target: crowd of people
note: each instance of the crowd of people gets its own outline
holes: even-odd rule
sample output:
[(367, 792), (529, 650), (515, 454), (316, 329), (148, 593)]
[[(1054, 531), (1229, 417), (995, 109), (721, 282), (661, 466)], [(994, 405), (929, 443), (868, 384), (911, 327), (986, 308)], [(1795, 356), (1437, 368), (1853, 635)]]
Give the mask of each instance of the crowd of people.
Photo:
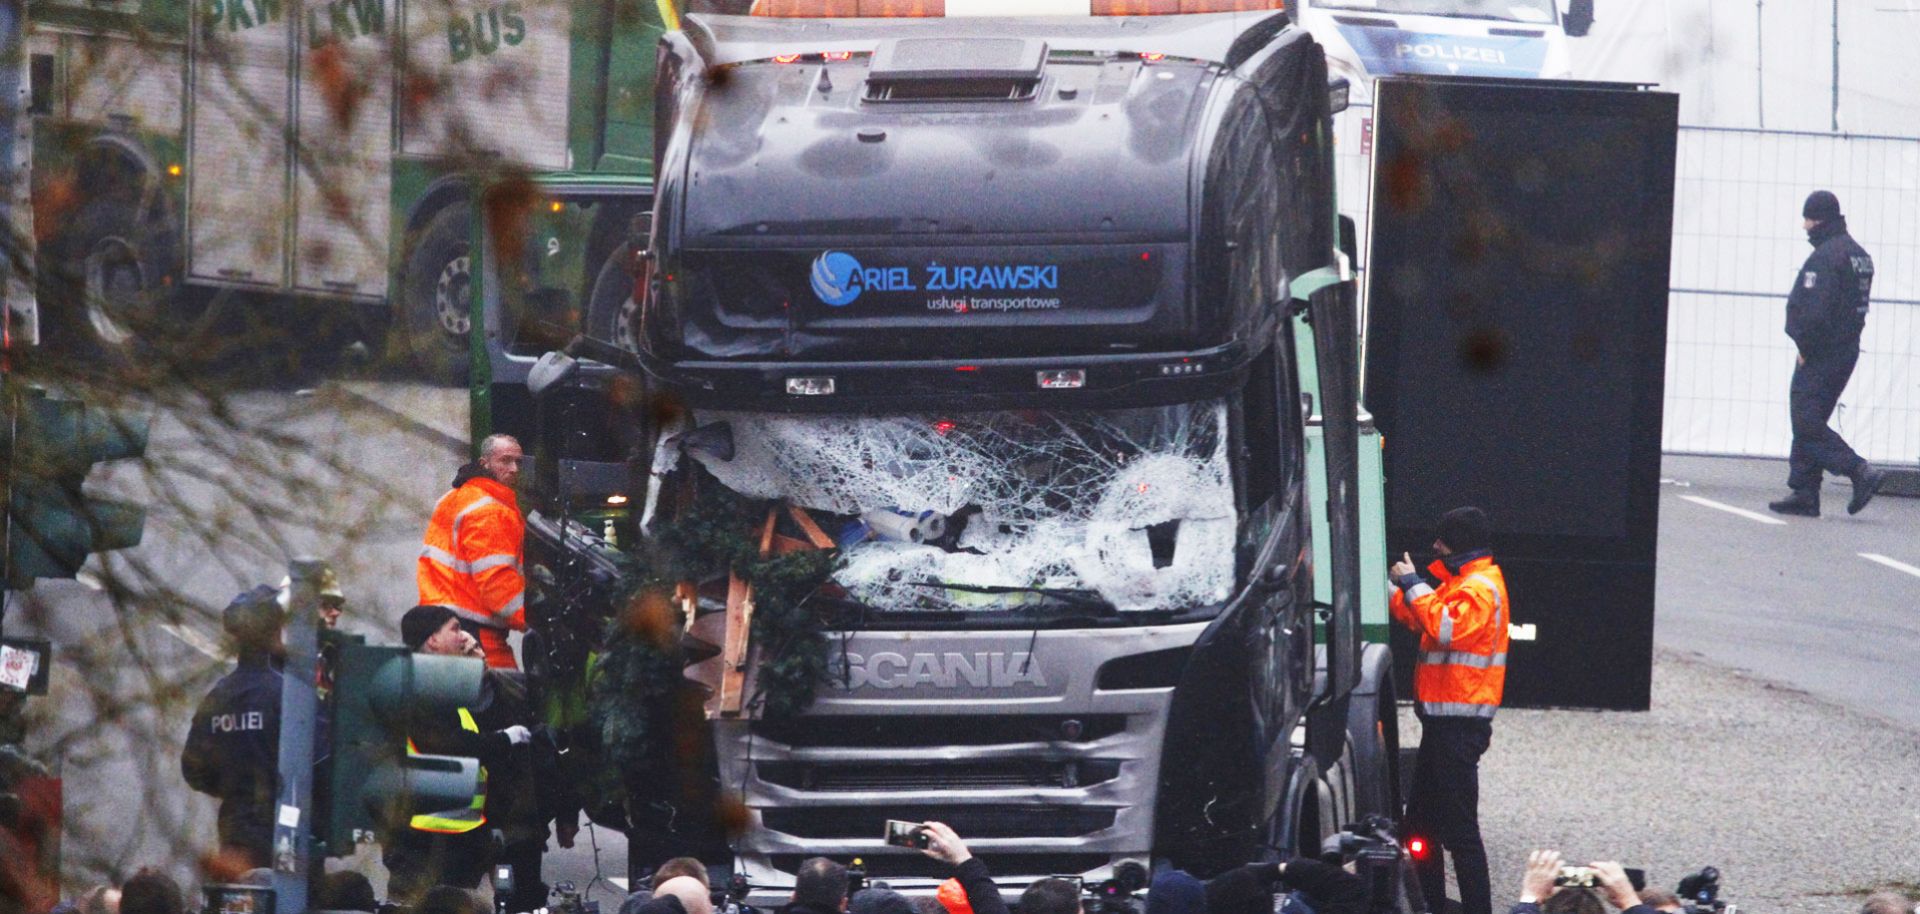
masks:
[[(932, 894), (908, 896), (877, 880), (857, 887), (850, 866), (822, 856), (803, 861), (788, 901), (770, 914), (1039, 914), (1091, 914), (1080, 882), (1055, 876), (1034, 881), (1010, 907), (988, 868), (950, 827), (930, 821), (922, 826), (929, 839), (923, 853), (948, 865), (951, 876)], [(1166, 869), (1156, 874), (1132, 908), (1140, 914), (1361, 914), (1372, 911), (1368, 885), (1348, 867), (1333, 860), (1298, 857), (1284, 861), (1246, 864), (1204, 881), (1182, 870)], [(1655, 886), (1636, 887), (1627, 870), (1617, 862), (1595, 861), (1580, 869), (1591, 871), (1593, 886), (1562, 885), (1569, 870), (1559, 851), (1538, 849), (1530, 854), (1510, 914), (1694, 914), (1705, 909)], [(624, 900), (616, 914), (718, 914), (727, 901), (700, 860), (683, 856), (665, 861)], [(143, 869), (120, 885), (99, 885), (56, 907), (52, 914), (188, 914), (196, 909), (173, 879), (155, 870)], [(319, 879), (310, 908), (317, 911), (393, 914), (395, 908), (379, 903), (372, 883), (358, 871), (336, 871)], [(493, 914), (491, 901), (480, 892), (443, 883), (425, 889), (406, 914)], [(1878, 892), (1858, 907), (1859, 914), (1920, 914), (1916, 900), (1896, 892)], [(242, 874), (238, 885), (270, 886), (271, 871), (263, 868)]]

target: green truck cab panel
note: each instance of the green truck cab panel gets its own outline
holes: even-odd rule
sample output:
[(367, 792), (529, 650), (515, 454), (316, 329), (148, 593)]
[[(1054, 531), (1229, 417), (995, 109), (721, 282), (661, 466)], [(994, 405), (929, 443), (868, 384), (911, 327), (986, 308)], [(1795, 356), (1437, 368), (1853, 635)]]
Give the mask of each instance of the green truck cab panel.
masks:
[[(1390, 628), (1387, 607), (1386, 571), (1389, 563), (1386, 553), (1382, 438), (1369, 415), (1360, 413), (1358, 460), (1358, 499), (1361, 580), (1360, 603), (1363, 639), (1371, 643), (1387, 643)], [(1329, 546), (1331, 539), (1326, 511), (1327, 488), (1325, 456), (1322, 428), (1317, 417), (1319, 397), (1315, 352), (1310, 334), (1304, 326), (1296, 328), (1295, 338), (1303, 390), (1317, 406), (1306, 430), (1308, 494), (1313, 526), (1313, 565), (1318, 569), (1331, 568)], [(1315, 600), (1326, 605), (1333, 599), (1331, 574), (1315, 574)], [(1368, 584), (1369, 575), (1378, 577), (1378, 584)]]

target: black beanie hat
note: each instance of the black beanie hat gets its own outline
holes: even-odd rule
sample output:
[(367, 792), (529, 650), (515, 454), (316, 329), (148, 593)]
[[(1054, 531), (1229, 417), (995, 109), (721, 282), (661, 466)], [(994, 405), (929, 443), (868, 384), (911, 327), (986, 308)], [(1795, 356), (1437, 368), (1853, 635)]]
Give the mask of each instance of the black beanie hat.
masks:
[(1842, 216), (1837, 196), (1827, 190), (1816, 190), (1807, 197), (1803, 206), (1803, 218), (1822, 222)]
[(448, 607), (436, 605), (420, 605), (409, 609), (402, 617), (400, 626), (403, 644), (410, 650), (416, 651), (450, 619), (456, 618), (456, 614)]
[(1436, 538), (1445, 544), (1452, 552), (1459, 553), (1485, 548), (1490, 545), (1489, 530), (1489, 521), (1486, 513), (1477, 507), (1466, 506), (1453, 509), (1441, 516), (1436, 528)]
[(279, 590), (263, 583), (237, 595), (223, 611), (222, 624), (225, 631), (242, 650), (264, 650), (272, 647), (288, 616), (279, 603)]

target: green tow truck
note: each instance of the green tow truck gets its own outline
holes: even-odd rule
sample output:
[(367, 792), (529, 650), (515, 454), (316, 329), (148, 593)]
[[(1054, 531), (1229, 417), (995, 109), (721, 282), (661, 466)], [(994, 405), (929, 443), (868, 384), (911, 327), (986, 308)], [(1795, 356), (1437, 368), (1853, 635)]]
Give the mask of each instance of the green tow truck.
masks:
[(25, 39), (34, 143), (33, 206), (41, 232), (43, 307), (50, 338), (114, 354), (169, 342), (211, 346), (224, 314), (304, 339), (309, 321), (350, 321), (434, 378), (462, 378), (468, 365), (468, 295), (476, 186), (505, 176), (569, 170), (651, 176), (654, 44), (678, 19), (671, 0), (568, 2), (549, 0), (312, 0), (209, 0), (203, 3), (46, 0), (30, 10)]

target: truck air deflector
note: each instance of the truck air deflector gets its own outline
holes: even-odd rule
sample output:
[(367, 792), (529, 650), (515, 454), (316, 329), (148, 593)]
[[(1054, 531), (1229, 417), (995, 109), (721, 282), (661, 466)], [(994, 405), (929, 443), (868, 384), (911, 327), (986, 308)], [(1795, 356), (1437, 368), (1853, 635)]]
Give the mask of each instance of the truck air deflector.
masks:
[(877, 46), (869, 66), (865, 99), (872, 102), (930, 101), (1020, 101), (1032, 99), (1040, 82), (1047, 55), (1046, 42), (1029, 39), (981, 37), (929, 37), (885, 41)]
[(845, 50), (871, 52), (890, 40), (926, 37), (949, 38), (1008, 38), (1043, 42), (1051, 49), (1114, 54), (1147, 51), (1176, 57), (1234, 66), (1236, 52), (1244, 52), (1243, 35), (1264, 33), (1263, 43), (1290, 21), (1285, 12), (1259, 11), (1163, 16), (1090, 18), (1086, 17), (827, 19), (773, 19), (762, 17), (695, 14), (684, 17), (685, 31), (706, 63), (712, 67), (769, 59), (787, 54)]

